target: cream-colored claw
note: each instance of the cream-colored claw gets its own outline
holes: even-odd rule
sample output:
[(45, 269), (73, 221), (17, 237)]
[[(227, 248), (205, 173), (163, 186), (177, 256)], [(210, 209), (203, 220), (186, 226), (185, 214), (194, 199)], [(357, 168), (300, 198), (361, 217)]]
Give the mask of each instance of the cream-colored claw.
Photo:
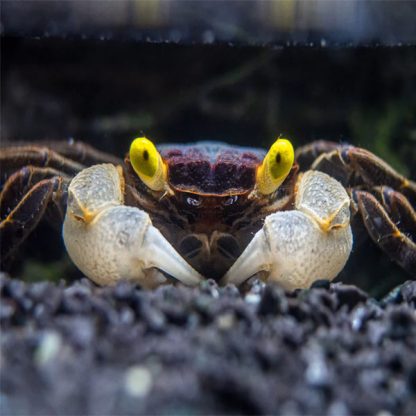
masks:
[(345, 190), (340, 183), (326, 174), (316, 171), (308, 171), (302, 176), (298, 185), (294, 211), (279, 212), (268, 216), (262, 229), (256, 233), (253, 239), (224, 277), (222, 282), (239, 284), (260, 271), (268, 280), (277, 282), (287, 289), (308, 288), (315, 280), (324, 279), (332, 280), (343, 268), (349, 256), (352, 246), (352, 235), (349, 223), (350, 216), (349, 207), (350, 200)]
[(113, 284), (122, 279), (126, 279), (136, 281), (145, 287), (154, 287), (163, 282), (164, 276), (155, 269), (163, 270), (170, 275), (188, 285), (196, 285), (203, 277), (191, 267), (175, 250), (160, 232), (152, 225), (149, 215), (140, 209), (123, 205), (123, 178), (121, 172), (112, 164), (103, 164), (90, 167), (80, 172), (72, 181), (68, 190), (68, 206), (63, 228), (64, 241), (70, 257), (83, 273), (98, 284)]

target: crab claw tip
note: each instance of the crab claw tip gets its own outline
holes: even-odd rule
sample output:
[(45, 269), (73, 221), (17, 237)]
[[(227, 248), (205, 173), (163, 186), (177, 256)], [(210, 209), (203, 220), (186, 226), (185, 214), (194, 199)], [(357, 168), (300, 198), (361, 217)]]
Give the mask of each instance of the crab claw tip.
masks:
[(185, 261), (175, 250), (160, 232), (158, 229), (151, 225), (147, 229), (144, 237), (142, 249), (146, 253), (146, 260), (145, 264), (146, 268), (154, 267), (166, 272), (176, 279), (187, 285), (195, 285), (202, 281), (202, 276)]
[(232, 266), (224, 276), (221, 281), (222, 284), (232, 283), (238, 285), (242, 283), (250, 277), (261, 271), (269, 271), (271, 266), (270, 261), (270, 250), (263, 230), (261, 230), (256, 233), (254, 237), (243, 253)]

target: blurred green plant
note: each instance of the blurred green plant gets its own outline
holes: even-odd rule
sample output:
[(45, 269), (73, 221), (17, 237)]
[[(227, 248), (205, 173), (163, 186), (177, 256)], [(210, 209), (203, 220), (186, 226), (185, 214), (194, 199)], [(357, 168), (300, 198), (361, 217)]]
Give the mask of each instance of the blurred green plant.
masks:
[(351, 136), (354, 140), (354, 144), (368, 149), (376, 154), (390, 164), (401, 173), (406, 176), (412, 176), (412, 170), (413, 166), (416, 162), (416, 122), (415, 118), (416, 112), (413, 105), (403, 101), (389, 102), (386, 107), (382, 109), (377, 109), (360, 106), (353, 109), (350, 114), (349, 121)]
[(26, 282), (32, 283), (35, 282), (48, 281), (58, 283), (62, 279), (66, 279), (74, 274), (74, 266), (66, 255), (59, 260), (45, 262), (33, 259), (27, 259), (24, 263), (23, 268), (19, 274), (18, 278)]

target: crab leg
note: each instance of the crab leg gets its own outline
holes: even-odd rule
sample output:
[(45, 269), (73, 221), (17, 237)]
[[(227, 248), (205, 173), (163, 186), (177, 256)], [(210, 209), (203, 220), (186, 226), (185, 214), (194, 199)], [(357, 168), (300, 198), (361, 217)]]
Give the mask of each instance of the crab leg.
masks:
[(258, 272), (265, 272), (266, 279), (278, 282), (287, 289), (305, 288), (318, 279), (325, 279), (332, 280), (343, 268), (349, 256), (352, 246), (352, 235), (349, 223), (350, 215), (349, 208), (350, 200), (344, 188), (336, 180), (321, 172), (308, 171), (302, 176), (298, 185), (298, 193), (295, 203), (296, 211), (277, 212), (266, 217), (264, 226), (256, 235), (241, 255), (223, 278), (223, 283), (232, 283), (239, 284)]
[(12, 209), (7, 209), (3, 208), (4, 202), (3, 196), (6, 189), (2, 192), (0, 200), (2, 202), (0, 211), (5, 214), (2, 218), (0, 224), (1, 257), (2, 263), (6, 261), (12, 252), (24, 241), (39, 222), (43, 216), (51, 200), (53, 200), (54, 194), (61, 191), (63, 180), (61, 177), (53, 177), (39, 182), (30, 189), (19, 203)]
[(122, 278), (139, 282), (142, 286), (151, 287), (161, 283), (159, 280), (162, 275), (155, 272), (155, 268), (163, 271), (186, 284), (196, 285), (202, 278), (174, 249), (161, 233), (152, 225), (149, 215), (138, 208), (125, 206), (123, 193), (124, 181), (121, 169), (111, 164), (102, 164), (93, 166), (82, 171), (72, 181), (68, 190), (68, 206), (63, 228), (64, 241), (69, 255), (81, 271), (98, 284), (113, 284)]
[[(380, 248), (414, 277), (416, 277), (416, 243), (410, 238), (401, 232), (389, 216), (383, 207), (371, 193), (363, 191), (353, 191), (353, 197), (357, 204), (362, 216), (363, 221), (372, 239)], [(415, 214), (411, 206), (402, 205), (403, 210), (408, 208), (413, 211), (413, 220), (415, 220)]]
[(303, 171), (309, 170), (316, 159), (321, 155), (325, 153), (329, 153), (338, 150), (341, 146), (335, 142), (322, 140), (318, 140), (306, 145), (300, 147), (296, 150), (295, 154), (295, 158), (301, 169)]
[(353, 170), (359, 172), (360, 176), (364, 179), (365, 183), (372, 186), (385, 185), (389, 186), (394, 189), (399, 190), (414, 201), (416, 201), (416, 184), (400, 174), (384, 161), (365, 149), (349, 146), (342, 150), (341, 155), (344, 163), (351, 165)]
[(379, 194), (379, 199), (383, 206), (391, 217), (392, 221), (399, 226), (402, 230), (406, 230), (415, 240), (416, 236), (416, 212), (406, 197), (401, 193), (392, 189), (392, 188), (385, 186), (375, 188), (372, 190)]
[(66, 141), (48, 141), (42, 143), (55, 152), (65, 157), (83, 164), (84, 165), (89, 166), (100, 163), (112, 163), (116, 165), (122, 163), (122, 160), (115, 156), (99, 150), (83, 142), (72, 140)]
[(42, 168), (34, 166), (25, 166), (8, 178), (0, 194), (0, 218), (5, 218), (31, 189), (35, 185), (39, 182), (45, 179), (49, 179), (55, 177), (62, 177), (65, 182), (69, 182), (70, 177), (55, 169), (51, 168)]
[(340, 180), (348, 184), (348, 178), (353, 175), (359, 175), (367, 186), (381, 186), (386, 185), (401, 192), (412, 202), (416, 203), (416, 185), (414, 181), (409, 180), (400, 174), (384, 161), (370, 152), (361, 148), (350, 146), (340, 146), (339, 149), (326, 153), (320, 155), (312, 165), (312, 169), (323, 171)]
[(86, 167), (84, 165), (62, 156), (56, 152), (44, 146), (39, 146), (39, 147), (27, 145), (28, 146), (15, 146), (2, 149), (0, 156), (0, 160), (2, 180), (10, 175), (16, 170), (16, 166), (22, 166), (31, 165), (41, 167), (48, 167), (56, 169), (65, 174), (74, 175)]

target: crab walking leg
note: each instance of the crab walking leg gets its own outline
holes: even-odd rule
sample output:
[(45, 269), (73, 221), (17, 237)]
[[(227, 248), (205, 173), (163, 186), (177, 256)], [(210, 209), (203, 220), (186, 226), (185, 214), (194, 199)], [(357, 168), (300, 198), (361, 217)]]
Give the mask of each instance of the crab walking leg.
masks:
[(41, 220), (49, 206), (54, 202), (54, 196), (62, 191), (64, 179), (58, 176), (53, 177), (42, 180), (31, 187), (17, 203), (15, 207), (9, 205), (9, 203), (13, 204), (13, 185), (8, 182), (0, 195), (0, 255), (1, 263), (6, 264), (8, 260), (18, 246), (26, 239)]
[(159, 275), (153, 268), (161, 269), (187, 285), (196, 285), (202, 278), (174, 249), (158, 230), (152, 225), (149, 215), (140, 209), (123, 205), (123, 191), (124, 183), (122, 173), (112, 163), (93, 166), (82, 171), (72, 181), (68, 190), (68, 206), (63, 228), (64, 241), (70, 257), (81, 271), (98, 284), (113, 284), (122, 278), (136, 281), (149, 288), (161, 282), (157, 281)]
[[(416, 244), (411, 237), (402, 232), (390, 218), (383, 206), (377, 200), (372, 194), (364, 191), (355, 191), (352, 196), (356, 201), (364, 223), (370, 236), (373, 240), (390, 258), (394, 260), (406, 270), (414, 278), (416, 278)], [(415, 212), (409, 203), (409, 206), (404, 205), (400, 208), (409, 216), (408, 220), (410, 225), (415, 227), (416, 223), (410, 224), (410, 221), (415, 220)], [(400, 203), (408, 203), (405, 198)], [(397, 193), (396, 198), (401, 194)]]
[(326, 174), (315, 171), (308, 171), (302, 176), (298, 185), (298, 192), (295, 204), (296, 210), (280, 212), (269, 215), (265, 220), (263, 228), (257, 232), (253, 239), (224, 277), (222, 282), (239, 284), (258, 272), (266, 272), (267, 280), (277, 282), (287, 289), (308, 288), (315, 280), (324, 279), (332, 280), (343, 268), (349, 256), (352, 246), (352, 235), (349, 223), (350, 216), (349, 207), (350, 200), (344, 188), (335, 180)]

